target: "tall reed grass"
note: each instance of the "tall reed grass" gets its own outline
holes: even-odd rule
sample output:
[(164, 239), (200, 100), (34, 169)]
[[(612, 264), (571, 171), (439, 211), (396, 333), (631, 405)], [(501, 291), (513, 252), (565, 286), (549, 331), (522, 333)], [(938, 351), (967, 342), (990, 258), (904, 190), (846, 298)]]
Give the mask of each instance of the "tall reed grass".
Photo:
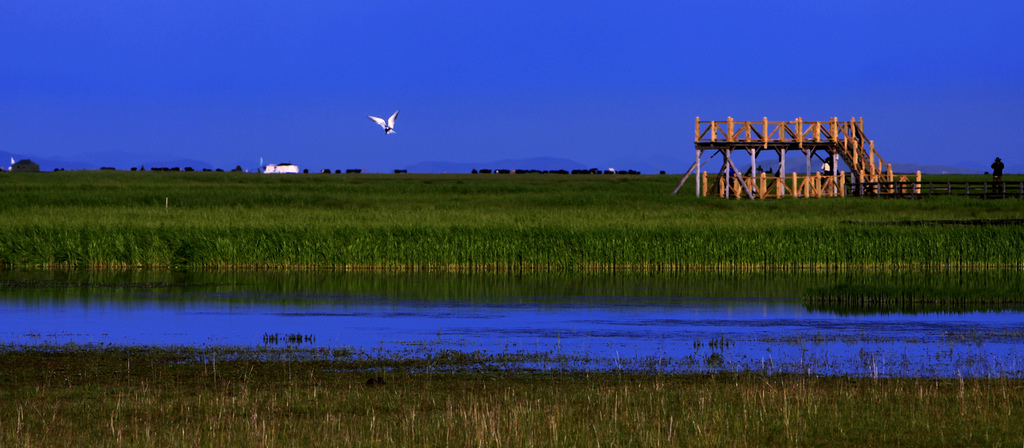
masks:
[(8, 267), (101, 267), (252, 268), (574, 270), (622, 270), (827, 268), (1024, 267), (1024, 226), (926, 226), (850, 225), (843, 221), (1000, 218), (1024, 218), (1019, 199), (990, 201), (962, 198), (936, 198), (910, 201), (857, 198), (818, 200), (794, 199), (752, 202), (668, 195), (676, 179), (668, 176), (442, 175), (400, 176), (272, 176), (226, 173), (63, 173), (0, 175), (0, 265)]

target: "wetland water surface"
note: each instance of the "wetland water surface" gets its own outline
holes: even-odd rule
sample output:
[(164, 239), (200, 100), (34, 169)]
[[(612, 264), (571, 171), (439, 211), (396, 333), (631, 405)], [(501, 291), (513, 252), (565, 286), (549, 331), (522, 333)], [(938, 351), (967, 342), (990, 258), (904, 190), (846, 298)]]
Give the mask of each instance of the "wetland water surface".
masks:
[[(503, 367), (554, 369), (620, 369), (655, 372), (753, 371), (866, 376), (1024, 376), (1024, 312), (1016, 305), (899, 308), (807, 305), (802, 298), (810, 288), (833, 288), (837, 285), (892, 285), (913, 289), (918, 283), (964, 285), (963, 274), (934, 273), (837, 275), (803, 273), (618, 275), (523, 274), (418, 274), (249, 272), (239, 273), (111, 272), (59, 273), (44, 271), (0, 272), (0, 342), (17, 345), (75, 344), (245, 346), (324, 348), (373, 356), (424, 356), (449, 351), (516, 356)], [(1016, 273), (971, 274), (968, 288), (983, 289), (1015, 281)]]

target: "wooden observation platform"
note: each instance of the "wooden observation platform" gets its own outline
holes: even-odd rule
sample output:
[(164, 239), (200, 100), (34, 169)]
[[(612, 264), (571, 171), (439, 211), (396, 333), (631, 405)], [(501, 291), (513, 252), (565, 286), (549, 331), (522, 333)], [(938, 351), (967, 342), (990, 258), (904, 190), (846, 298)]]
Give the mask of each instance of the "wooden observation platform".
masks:
[[(790, 121), (735, 121), (730, 117), (725, 121), (703, 121), (697, 116), (695, 127), (695, 141), (696, 159), (672, 194), (676, 194), (691, 174), (696, 174), (696, 196), (715, 194), (727, 197), (746, 197), (750, 198), (783, 197), (788, 193), (795, 196), (843, 196), (846, 175), (836, 170), (839, 158), (850, 168), (853, 182), (858, 184), (894, 181), (892, 169), (877, 152), (873, 141), (865, 136), (863, 118), (844, 121), (832, 118), (828, 121), (804, 121), (800, 118)], [(801, 181), (793, 170), (791, 184), (787, 178), (786, 155), (790, 151), (799, 151), (806, 159), (805, 174)], [(755, 171), (758, 157), (765, 151), (774, 153), (779, 162), (778, 171), (769, 175)], [(713, 185), (708, 185), (707, 173), (702, 173), (701, 168), (718, 155), (722, 156), (722, 163)], [(733, 160), (737, 156), (750, 158), (751, 170), (742, 175)], [(832, 169), (822, 173), (812, 174), (812, 163), (827, 163)]]

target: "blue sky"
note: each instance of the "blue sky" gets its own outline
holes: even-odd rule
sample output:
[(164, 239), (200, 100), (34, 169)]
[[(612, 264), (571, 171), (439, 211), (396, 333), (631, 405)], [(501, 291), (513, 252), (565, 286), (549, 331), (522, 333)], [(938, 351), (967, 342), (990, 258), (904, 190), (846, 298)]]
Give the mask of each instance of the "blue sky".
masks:
[[(171, 1), (101, 1), (6, 0), (0, 4), (0, 151), (37, 158), (92, 161), (101, 165), (125, 167), (132, 160), (198, 159), (217, 167), (287, 161), (311, 168), (390, 170), (425, 161), (479, 162), (530, 157), (560, 157), (597, 167), (661, 166), (671, 172), (685, 171), (692, 159), (693, 118), (773, 120), (864, 117), (867, 134), (888, 161), (927, 164), (972, 164), (985, 169), (996, 155), (1024, 171), (1024, 143), (1013, 140), (1024, 114), (1024, 2), (791, 1), (787, 2), (624, 2), (620, 1), (496, 2), (452, 0), (397, 2)], [(366, 115), (386, 116), (401, 108), (395, 134), (386, 136)]]

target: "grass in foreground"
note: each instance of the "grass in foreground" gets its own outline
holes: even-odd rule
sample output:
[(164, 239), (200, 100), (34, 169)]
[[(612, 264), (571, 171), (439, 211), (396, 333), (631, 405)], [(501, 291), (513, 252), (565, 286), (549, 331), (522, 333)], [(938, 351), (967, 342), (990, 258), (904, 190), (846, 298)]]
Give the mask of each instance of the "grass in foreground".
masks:
[(1024, 264), (1024, 226), (905, 226), (848, 224), (844, 221), (871, 222), (917, 220), (1024, 219), (1019, 199), (988, 200), (954, 197), (902, 200), (867, 198), (743, 201), (668, 195), (678, 180), (677, 176), (534, 175), (319, 175), (277, 176), (231, 173), (130, 173), (64, 172), (39, 174), (7, 173), (0, 180), (0, 267), (104, 267), (414, 269), (480, 269), (649, 270), (703, 268), (827, 268), (940, 266), (1021, 268)]
[[(1024, 406), (1024, 381), (1003, 379), (865, 379), (740, 375), (661, 376), (602, 373), (566, 375), (523, 372), (415, 374), (416, 366), (399, 361), (257, 361), (245, 357), (230, 361), (223, 349), (90, 348), (61, 347), (46, 349), (5, 349), (0, 354), (0, 446), (658, 446), (964, 446), (1019, 446), (1024, 434), (1020, 419)], [(366, 386), (367, 379), (381, 375), (387, 384)]]

